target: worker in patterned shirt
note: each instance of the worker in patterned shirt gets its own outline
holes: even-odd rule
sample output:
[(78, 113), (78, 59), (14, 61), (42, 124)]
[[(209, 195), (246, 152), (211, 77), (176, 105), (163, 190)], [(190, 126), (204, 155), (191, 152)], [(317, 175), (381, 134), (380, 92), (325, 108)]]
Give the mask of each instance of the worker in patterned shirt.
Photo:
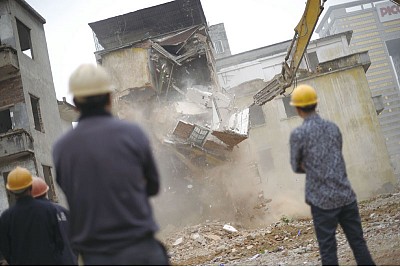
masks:
[(306, 174), (305, 197), (306, 203), (310, 206), (322, 261), (322, 265), (338, 265), (337, 246), (335, 234), (338, 224), (342, 227), (358, 265), (375, 265), (363, 236), (362, 226), (355, 193), (352, 188), (347, 175), (344, 159), (342, 153), (342, 137), (338, 126), (332, 122), (323, 119), (315, 112), (318, 101), (316, 91), (309, 85), (300, 85), (293, 90), (290, 104), (295, 107), (299, 116), (304, 120), (302, 125), (293, 130), (290, 137), (290, 155), (291, 165), (294, 172)]

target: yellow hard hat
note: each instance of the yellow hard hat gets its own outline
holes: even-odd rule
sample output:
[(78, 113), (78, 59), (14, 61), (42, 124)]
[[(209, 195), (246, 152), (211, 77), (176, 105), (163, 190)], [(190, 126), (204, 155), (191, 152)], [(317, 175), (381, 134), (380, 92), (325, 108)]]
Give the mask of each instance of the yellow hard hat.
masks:
[(303, 84), (298, 86), (293, 90), (293, 91), (291, 95), (291, 100), (290, 105), (297, 107), (304, 107), (312, 105), (317, 103), (318, 101), (317, 95), (316, 92), (313, 87)]
[(6, 188), (11, 191), (13, 192), (17, 192), (25, 190), (27, 188), (32, 185), (32, 177), (31, 173), (26, 169), (21, 167), (17, 167), (8, 174)]
[(69, 92), (75, 97), (85, 97), (105, 94), (113, 92), (111, 85), (111, 79), (109, 75), (103, 67), (90, 64), (81, 64), (71, 75), (69, 81)]
[(33, 181), (32, 186), (32, 196), (35, 198), (39, 197), (47, 193), (49, 189), (49, 187), (44, 180), (44, 179), (37, 177), (32, 177)]

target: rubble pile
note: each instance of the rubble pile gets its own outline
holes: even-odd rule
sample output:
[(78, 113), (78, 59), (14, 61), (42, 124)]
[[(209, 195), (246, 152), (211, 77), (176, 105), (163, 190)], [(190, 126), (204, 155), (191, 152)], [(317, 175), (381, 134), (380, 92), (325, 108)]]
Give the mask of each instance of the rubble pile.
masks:
[[(171, 233), (161, 238), (167, 247), (172, 265), (320, 265), (319, 251), (311, 219), (307, 218), (294, 220), (284, 215), (279, 221), (267, 226), (254, 229), (247, 228), (237, 223), (231, 223), (215, 220), (188, 227)], [(398, 189), (396, 193), (381, 195), (359, 203), (365, 237), (373, 257), (378, 265), (400, 265), (400, 194)], [(353, 256), (342, 230), (339, 226), (337, 236), (339, 263), (343, 265), (356, 265)]]

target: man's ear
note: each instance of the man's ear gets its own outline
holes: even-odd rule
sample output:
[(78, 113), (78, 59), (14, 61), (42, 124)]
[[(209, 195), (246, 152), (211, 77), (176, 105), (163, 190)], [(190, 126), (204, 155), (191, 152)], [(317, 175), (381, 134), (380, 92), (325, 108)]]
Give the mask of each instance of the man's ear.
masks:
[(75, 108), (75, 110), (79, 111), (80, 110), (78, 101), (77, 101), (75, 97), (74, 96), (73, 101)]

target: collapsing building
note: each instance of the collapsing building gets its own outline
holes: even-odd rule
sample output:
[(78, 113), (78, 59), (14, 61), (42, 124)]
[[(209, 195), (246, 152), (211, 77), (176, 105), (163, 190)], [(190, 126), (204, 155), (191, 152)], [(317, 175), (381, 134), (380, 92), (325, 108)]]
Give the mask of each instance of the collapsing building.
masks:
[(223, 93), (219, 87), (217, 80), (213, 47), (208, 32), (205, 15), (199, 0), (178, 0), (156, 6), (95, 22), (89, 24), (93, 31), (97, 50), (95, 53), (97, 61), (111, 73), (116, 92), (116, 105), (119, 112), (128, 106), (138, 112), (143, 111), (143, 118), (157, 135), (161, 130), (155, 123), (160, 117), (160, 113), (168, 112), (170, 119), (170, 129), (159, 137), (165, 144), (172, 145), (180, 153), (179, 158), (186, 161), (188, 165), (194, 164), (199, 166), (212, 165), (225, 160), (226, 151), (232, 150), (234, 146), (247, 138), (248, 130), (248, 109), (241, 111), (235, 110), (233, 97)]

